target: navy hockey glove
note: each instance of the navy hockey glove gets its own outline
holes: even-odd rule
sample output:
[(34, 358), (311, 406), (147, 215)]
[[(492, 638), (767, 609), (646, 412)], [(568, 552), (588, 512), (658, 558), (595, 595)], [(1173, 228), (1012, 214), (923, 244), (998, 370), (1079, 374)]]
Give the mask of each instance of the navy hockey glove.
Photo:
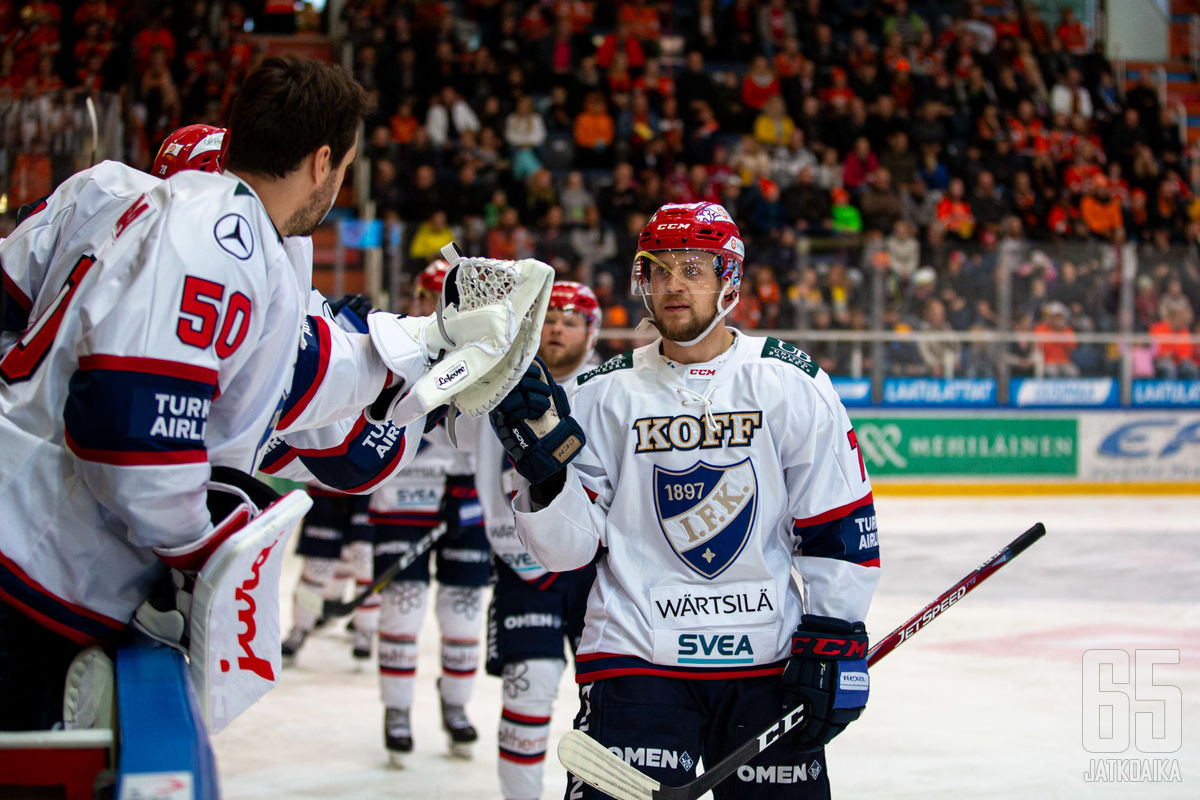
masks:
[(337, 300), (329, 303), (331, 314), (342, 328), (352, 332), (367, 333), (368, 329), (366, 318), (372, 309), (371, 299), (366, 294), (348, 294)]
[(517, 385), (499, 405), (489, 413), (489, 419), (505, 451), (520, 474), (534, 484), (540, 484), (559, 474), (580, 451), (587, 440), (578, 423), (569, 415), (570, 409), (564, 390), (556, 383), (541, 358), (535, 358)]
[(793, 635), (792, 655), (783, 674), (785, 710), (789, 710), (802, 702), (806, 705), (808, 722), (797, 732), (797, 745), (803, 749), (813, 749), (824, 746), (861, 715), (869, 695), (869, 680), (866, 660), (868, 640), (864, 624), (816, 615), (804, 615), (800, 625)]

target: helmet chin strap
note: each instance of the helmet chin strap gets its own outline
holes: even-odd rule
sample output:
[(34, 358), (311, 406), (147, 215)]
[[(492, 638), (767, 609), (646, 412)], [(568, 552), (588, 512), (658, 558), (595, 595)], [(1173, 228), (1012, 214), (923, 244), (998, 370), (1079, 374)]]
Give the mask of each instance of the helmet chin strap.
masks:
[[(717, 323), (730, 313), (740, 300), (740, 292), (736, 293), (733, 300), (726, 306), (722, 307), (730, 288), (730, 282), (727, 278), (723, 284), (717, 303), (717, 312), (707, 327), (697, 336), (687, 341), (673, 341), (677, 344), (684, 347), (694, 346), (704, 339), (713, 330)], [(643, 302), (649, 312), (649, 316), (641, 321), (634, 332), (644, 332), (650, 327), (654, 327), (661, 335), (662, 331), (655, 319), (647, 295), (642, 295)]]

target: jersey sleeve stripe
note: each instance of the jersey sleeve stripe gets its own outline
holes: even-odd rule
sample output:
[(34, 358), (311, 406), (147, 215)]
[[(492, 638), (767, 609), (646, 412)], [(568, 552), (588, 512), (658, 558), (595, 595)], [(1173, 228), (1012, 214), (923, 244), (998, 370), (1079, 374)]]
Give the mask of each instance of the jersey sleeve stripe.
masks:
[(865, 496), (857, 500), (839, 507), (832, 509), (810, 518), (795, 518), (794, 523), (796, 528), (806, 527), (821, 524), (844, 517), (858, 508), (873, 503), (873, 492), (868, 492)]
[(0, 325), (4, 331), (17, 332), (24, 331), (28, 325), (28, 319), (32, 304), (29, 298), (0, 266), (0, 276), (2, 276), (2, 294), (0, 294), (0, 304), (3, 308), (3, 313), (0, 317)]
[(357, 494), (365, 493), (392, 476), (404, 455), (406, 448), (405, 430), (388, 424), (383, 437), (376, 426), (368, 426), (365, 417), (360, 417), (359, 422), (344, 442), (337, 447), (322, 451), (297, 450), (301, 462), (308, 471), (323, 484), (346, 493)]
[(185, 380), (216, 387), (218, 383), (218, 371), (213, 369), (166, 360), (142, 357), (103, 355), (92, 355), (79, 358), (79, 370), (109, 370), (154, 375)]
[(260, 472), (271, 475), (276, 473), (295, 460), (299, 454), (295, 449), (282, 443), (266, 454), (258, 468)]
[(879, 567), (880, 560), (876, 529), (876, 518), (874, 506), (869, 492), (864, 499), (835, 509), (840, 515), (832, 518), (829, 512), (808, 520), (797, 520), (792, 533), (799, 539), (798, 554), (805, 557), (831, 558), (864, 566)]
[(65, 433), (65, 440), (68, 447), (76, 456), (86, 461), (122, 466), (145, 466), (202, 463), (207, 461), (207, 449), (185, 450), (166, 452), (131, 452), (83, 447), (71, 437), (70, 433)]
[(373, 525), (389, 525), (415, 527), (432, 528), (438, 525), (437, 511), (423, 512), (388, 512), (372, 510), (369, 514), (369, 523)]
[(88, 645), (98, 643), (112, 642), (127, 626), (122, 622), (74, 604), (58, 597), (41, 586), (12, 561), (0, 553), (0, 597), (8, 604), (60, 634), (80, 644)]
[(65, 442), (75, 455), (85, 460), (122, 466), (182, 464), (204, 462), (207, 458), (205, 438), (208, 415), (216, 380), (216, 371), (161, 360), (104, 356), (93, 356), (80, 359), (80, 367), (70, 379), (63, 413)]
[(296, 360), (292, 384), (287, 396), (278, 429), (283, 430), (293, 424), (306, 407), (311, 403), (326, 375), (330, 359), (331, 337), (327, 322), (319, 317), (307, 316), (302, 336), (302, 344)]
[(367, 423), (365, 415), (360, 415), (354, 426), (343, 440), (334, 446), (327, 448), (290, 448), (301, 456), (322, 458), (345, 455), (355, 441), (359, 439)]

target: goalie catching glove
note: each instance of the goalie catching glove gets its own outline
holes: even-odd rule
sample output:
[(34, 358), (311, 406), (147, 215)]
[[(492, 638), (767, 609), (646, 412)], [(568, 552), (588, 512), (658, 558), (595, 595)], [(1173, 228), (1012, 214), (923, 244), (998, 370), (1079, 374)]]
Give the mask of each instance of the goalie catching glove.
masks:
[(581, 450), (587, 438), (578, 424), (569, 414), (570, 410), (564, 390), (554, 380), (544, 362), (535, 357), (515, 387), (488, 416), (504, 449), (518, 472), (533, 484), (540, 484), (558, 474)]
[(479, 417), (489, 412), (505, 397), (520, 378), (536, 353), (554, 279), (554, 269), (534, 259), (511, 261), (461, 257), (452, 243), (442, 250), (451, 268), (444, 282), (437, 314), (425, 317), (403, 317), (377, 312), (367, 317), (371, 340), (385, 363), (399, 376), (411, 375), (414, 342), (428, 369), (410, 386), (400, 385), (384, 403), (378, 402), (368, 411), (369, 421), (389, 420), (401, 427), (448, 403), (468, 414)]
[(824, 746), (861, 715), (869, 695), (869, 680), (866, 661), (868, 640), (864, 624), (816, 615), (804, 615), (799, 626), (793, 635), (792, 655), (783, 674), (785, 712), (804, 702), (807, 710), (808, 721), (797, 733), (799, 747), (808, 750)]

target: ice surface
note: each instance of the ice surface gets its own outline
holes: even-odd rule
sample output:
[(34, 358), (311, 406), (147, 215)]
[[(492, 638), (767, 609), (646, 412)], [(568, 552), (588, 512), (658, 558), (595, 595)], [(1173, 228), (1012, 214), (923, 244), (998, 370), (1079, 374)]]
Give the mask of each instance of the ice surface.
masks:
[[(867, 624), (874, 638), (891, 630), (1037, 520), (1045, 523), (1049, 534), (908, 643), (873, 668), (871, 701), (864, 716), (828, 748), (836, 798), (1200, 798), (1200, 497), (1113, 496), (917, 499), (877, 498), (884, 572)], [(450, 759), (440, 724), (436, 691), (439, 640), (432, 617), (423, 631), (414, 722), (416, 747), (405, 770), (387, 769), (375, 663), (359, 671), (350, 657), (350, 641), (339, 625), (314, 635), (272, 692), (214, 739), (225, 798), (440, 798), (464, 800), (500, 799), (495, 770), (500, 683), (481, 672), (469, 713), (481, 736), (473, 761)], [(1154, 680), (1178, 686), (1182, 694), (1182, 747), (1175, 753), (1090, 754), (1083, 746), (1083, 652), (1091, 648), (1178, 650), (1181, 664), (1155, 668)], [(1096, 783), (1083, 780), (1092, 758), (1177, 759), (1182, 783)], [(562, 683), (553, 723), (552, 745), (568, 726), (577, 706), (569, 670)], [(550, 748), (543, 798), (561, 798), (566, 777)], [(299, 561), (289, 556), (282, 584), (291, 591)], [(1152, 703), (1135, 701), (1133, 711), (1150, 711)]]

